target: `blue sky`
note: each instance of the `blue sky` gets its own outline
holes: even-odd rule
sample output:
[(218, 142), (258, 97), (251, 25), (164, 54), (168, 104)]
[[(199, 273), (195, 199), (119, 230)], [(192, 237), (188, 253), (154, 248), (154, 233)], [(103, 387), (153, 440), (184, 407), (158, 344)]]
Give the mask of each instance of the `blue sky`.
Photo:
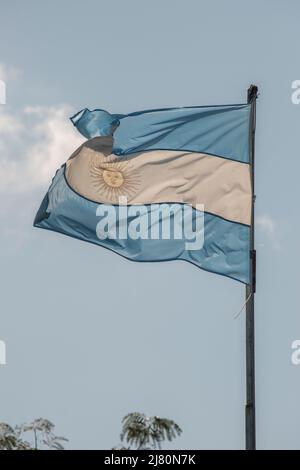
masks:
[(184, 433), (169, 448), (194, 449), (243, 448), (245, 385), (245, 314), (233, 319), (244, 302), (244, 287), (237, 282), (204, 272), (186, 263), (178, 262), (151, 264), (131, 263), (106, 250), (55, 234), (31, 228), (35, 213), (56, 169), (82, 141), (67, 118), (83, 107), (100, 107), (115, 113), (126, 113), (141, 109), (187, 105), (225, 104), (245, 102), (248, 85), (255, 82), (259, 88), (256, 155), (257, 231), (256, 357), (257, 365), (257, 448), (300, 449), (299, 420), (300, 367), (291, 363), (291, 342), (300, 338), (298, 248), (300, 225), (296, 216), (299, 211), (299, 139), (300, 107), (291, 102), (291, 82), (300, 78), (298, 52), (300, 6), (297, 1), (263, 1), (217, 0), (88, 1), (55, 0), (48, 2), (12, 0), (0, 3), (2, 21), (0, 35), (0, 76), (7, 84), (7, 105), (0, 105), (0, 170), (1, 288), (0, 337), (7, 345), (7, 365), (0, 368), (0, 420), (14, 424), (42, 416), (55, 422), (58, 433), (70, 438), (68, 448), (109, 448), (119, 443), (120, 419), (131, 410), (172, 418), (182, 426)]

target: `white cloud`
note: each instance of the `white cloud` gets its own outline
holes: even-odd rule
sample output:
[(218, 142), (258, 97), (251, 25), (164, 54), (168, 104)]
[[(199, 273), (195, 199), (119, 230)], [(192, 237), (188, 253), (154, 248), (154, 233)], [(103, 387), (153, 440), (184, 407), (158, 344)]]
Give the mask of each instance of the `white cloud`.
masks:
[(20, 119), (12, 115), (6, 114), (8, 113), (1, 112), (0, 115), (0, 138), (2, 139), (6, 136), (10, 134), (13, 135), (13, 134), (17, 134), (21, 131), (23, 127), (22, 123)]
[[(278, 250), (281, 248), (280, 243), (278, 239), (278, 231), (276, 223), (274, 219), (270, 215), (266, 214), (256, 216), (256, 226), (259, 232), (260, 238), (265, 239), (270, 243), (273, 249)], [(265, 245), (264, 240), (258, 244), (262, 247), (266, 246)]]
[(11, 191), (15, 193), (31, 190), (40, 186), (48, 186), (57, 168), (61, 166), (73, 152), (84, 140), (76, 130), (68, 118), (72, 114), (72, 110), (68, 104), (50, 107), (43, 107), (37, 106), (24, 108), (16, 115), (9, 111), (8, 107), (0, 108), (0, 192), (6, 192)]
[(269, 236), (273, 236), (275, 232), (275, 222), (270, 216), (265, 214), (266, 215), (263, 215), (257, 216), (256, 221), (257, 225)]
[(0, 80), (4, 80), (2, 81), (7, 82), (10, 80), (14, 80), (19, 78), (22, 76), (23, 72), (18, 68), (17, 67), (8, 65), (1, 62), (0, 63)]

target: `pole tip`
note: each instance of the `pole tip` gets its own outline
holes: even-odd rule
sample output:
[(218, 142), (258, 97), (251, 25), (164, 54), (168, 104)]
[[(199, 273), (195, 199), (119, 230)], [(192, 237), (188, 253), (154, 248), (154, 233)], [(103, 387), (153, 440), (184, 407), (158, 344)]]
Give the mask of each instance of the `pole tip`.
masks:
[(249, 104), (253, 102), (256, 98), (257, 100), (258, 92), (258, 87), (255, 85), (251, 84), (249, 88), (248, 87), (247, 96), (247, 101)]

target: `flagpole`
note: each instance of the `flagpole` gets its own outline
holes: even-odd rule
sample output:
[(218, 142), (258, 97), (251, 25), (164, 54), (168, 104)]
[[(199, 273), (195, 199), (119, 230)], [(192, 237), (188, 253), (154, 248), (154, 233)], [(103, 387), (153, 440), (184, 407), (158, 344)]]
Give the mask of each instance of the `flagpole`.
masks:
[(246, 450), (256, 450), (256, 422), (255, 399), (255, 321), (254, 308), (256, 285), (256, 260), (254, 223), (255, 221), (254, 215), (255, 193), (254, 185), (255, 167), (255, 137), (256, 115), (256, 101), (258, 93), (258, 89), (255, 85), (251, 85), (248, 90), (247, 95), (247, 101), (251, 106), (251, 110), (249, 136), (249, 158), (253, 196), (252, 201), (251, 226), (250, 231), (250, 283), (246, 285), (246, 396), (245, 419), (245, 444)]

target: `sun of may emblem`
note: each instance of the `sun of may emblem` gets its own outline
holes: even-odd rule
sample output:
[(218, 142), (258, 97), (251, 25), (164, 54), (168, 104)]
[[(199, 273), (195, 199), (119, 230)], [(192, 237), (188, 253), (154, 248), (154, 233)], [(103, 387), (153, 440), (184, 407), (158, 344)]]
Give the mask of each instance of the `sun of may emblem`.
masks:
[(114, 203), (118, 203), (120, 197), (126, 197), (129, 202), (139, 188), (140, 183), (140, 179), (138, 171), (134, 169), (132, 164), (128, 160), (116, 161), (116, 157), (106, 157), (105, 160), (99, 160), (93, 157), (90, 161), (90, 174), (93, 185), (98, 193), (109, 202)]

